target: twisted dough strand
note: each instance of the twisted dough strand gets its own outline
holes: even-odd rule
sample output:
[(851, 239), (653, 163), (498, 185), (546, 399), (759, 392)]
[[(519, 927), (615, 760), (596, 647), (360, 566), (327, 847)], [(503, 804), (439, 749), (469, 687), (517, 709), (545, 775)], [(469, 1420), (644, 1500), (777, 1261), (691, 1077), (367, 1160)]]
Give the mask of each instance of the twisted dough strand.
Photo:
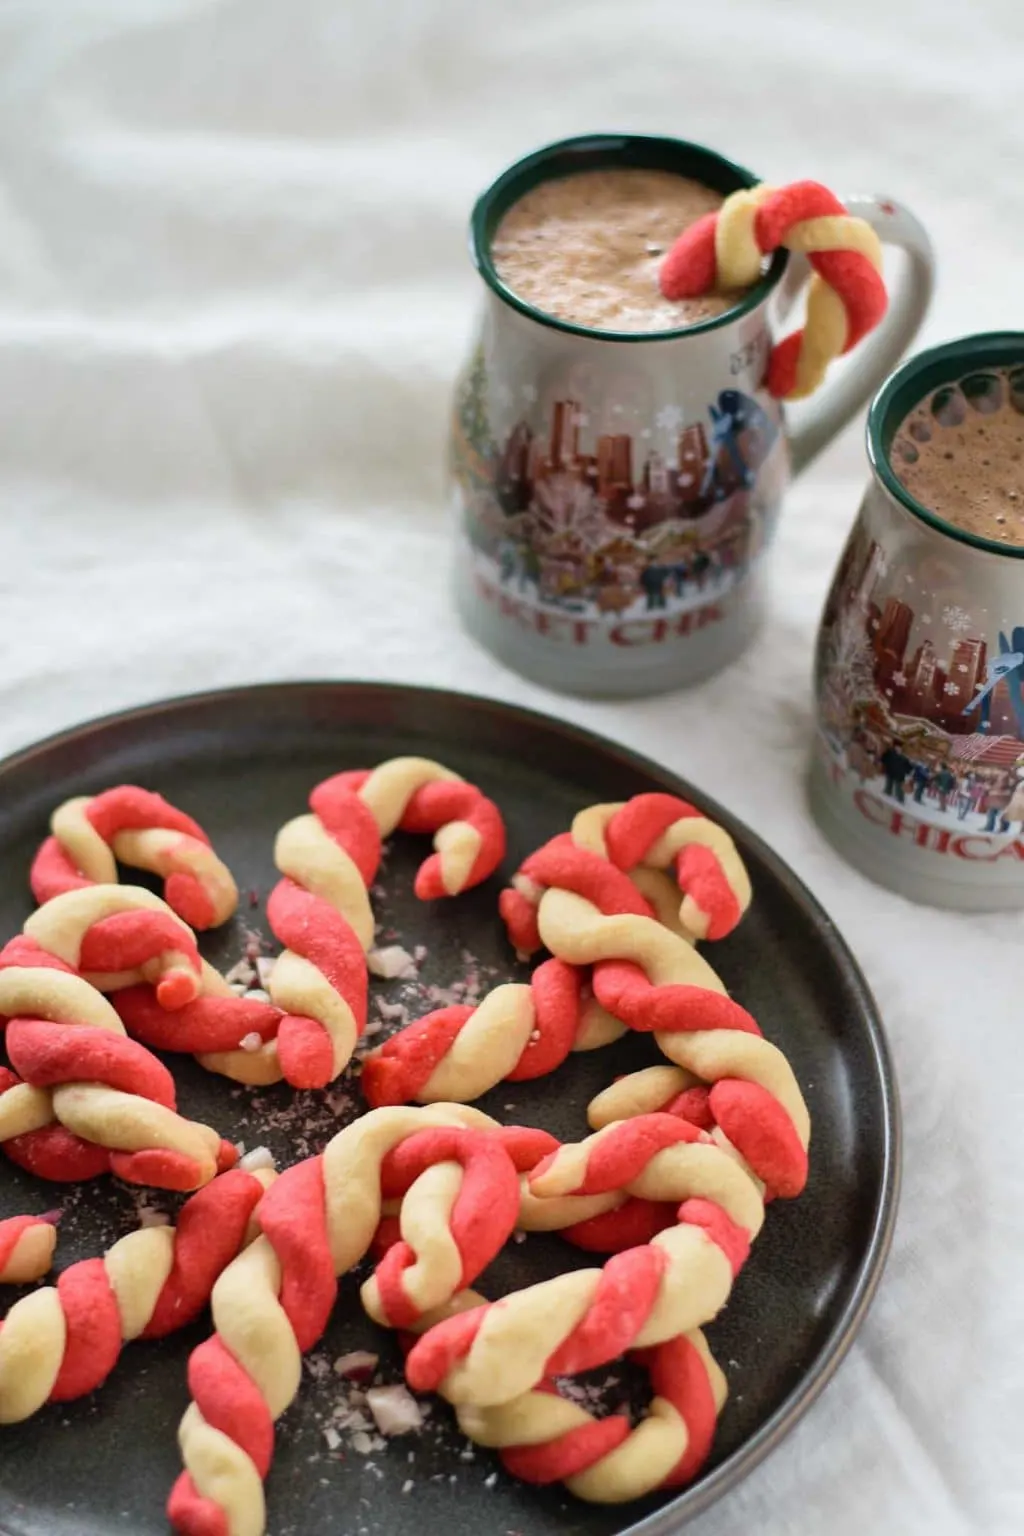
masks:
[(553, 958), (536, 968), (528, 984), (509, 983), (493, 989), (478, 1006), (455, 1005), (434, 1011), (397, 1032), (365, 1060), (361, 1080), (362, 1090), (371, 1106), (409, 1102), (468, 1101), (477, 1098), (501, 1081), (525, 1081), (554, 1071), (573, 1050), (588, 1050), (622, 1033), (624, 1028), (585, 993), (581, 971)]
[(40, 847), (33, 862), (30, 879), (34, 897), (41, 904), (62, 893), (94, 884), (117, 883), (116, 861), (160, 875), (165, 880), (165, 900), (192, 928), (205, 929), (224, 923), (237, 908), (238, 891), (230, 872), (216, 855), (204, 830), (190, 817), (165, 801), (161, 796), (133, 785), (120, 785), (95, 796), (75, 797), (58, 806), (51, 819), (51, 834)]
[(0, 1425), (22, 1422), (48, 1402), (68, 1401), (90, 1393), (105, 1382), (126, 1343), (134, 1338), (160, 1338), (192, 1321), (206, 1303), (215, 1279), (255, 1234), (254, 1214), (273, 1175), (269, 1170), (252, 1174), (238, 1168), (223, 1174), (183, 1204), (176, 1227), (156, 1226), (133, 1231), (113, 1245), (102, 1258), (79, 1262), (62, 1271), (55, 1286), (36, 1291), (14, 1304), (0, 1328)]
[(717, 1418), (727, 1398), (726, 1381), (698, 1328), (645, 1351), (632, 1351), (628, 1357), (646, 1366), (655, 1395), (638, 1427), (632, 1428), (628, 1417), (613, 1415), (599, 1420), (582, 1407), (559, 1396), (553, 1383), (544, 1382), (508, 1403), (485, 1407), (463, 1405), (456, 1411), (461, 1431), (476, 1443), (500, 1450), (505, 1470), (527, 1482), (544, 1485), (561, 1480), (576, 1497), (592, 1502), (619, 1503), (691, 1482), (710, 1452)]
[(532, 1286), (432, 1327), (414, 1346), (407, 1360), (407, 1378), (416, 1390), (438, 1390), (454, 1404), (488, 1407), (510, 1402), (552, 1375), (571, 1374), (600, 1365), (630, 1349), (663, 1343), (714, 1318), (725, 1302), (764, 1217), (760, 1190), (736, 1160), (700, 1132), (669, 1116), (650, 1116), (599, 1132), (578, 1145), (561, 1148), (535, 1170), (529, 1184), (538, 1197), (606, 1192), (616, 1189), (679, 1202), (678, 1224), (656, 1235), (649, 1244), (614, 1255), (601, 1270), (581, 1270)]
[(381, 841), (396, 829), (434, 833), (435, 852), (422, 864), (415, 881), (416, 894), (425, 900), (455, 894), (487, 878), (505, 854), (505, 834), (500, 812), (479, 790), (439, 764), (420, 758), (394, 758), (373, 769), (342, 772), (317, 785), (310, 796), (311, 812), (290, 821), (278, 831), (274, 859), (283, 877), (270, 896), (267, 919), (284, 949), (272, 972), (269, 988), (273, 1003), (283, 1012), (278, 1031), (278, 1053), (284, 1077), (296, 1087), (326, 1086), (346, 1066), (365, 1025), (366, 985), (364, 953), (373, 944), (374, 922), (367, 892), (379, 864)]
[[(273, 1452), (274, 1423), (298, 1392), (302, 1355), (324, 1331), (336, 1296), (337, 1278), (368, 1252), (380, 1220), (385, 1160), (407, 1139), (425, 1131), (442, 1131), (435, 1153), (442, 1167), (451, 1163), (457, 1149), (451, 1131), (493, 1121), (461, 1106), (437, 1106), (426, 1109), (375, 1109), (337, 1134), (320, 1155), (286, 1170), (260, 1210), (263, 1236), (227, 1268), (213, 1289), (212, 1304), (216, 1335), (193, 1352), (188, 1373), (193, 1402), (182, 1421), (179, 1437), (185, 1469), (171, 1494), (168, 1510), (174, 1529), (192, 1536), (262, 1536), (265, 1524), (263, 1484)], [(427, 1166), (409, 1190), (408, 1201), (433, 1200), (449, 1211), (450, 1244), (437, 1229), (422, 1233), (423, 1248), (415, 1252), (416, 1229), (405, 1232), (410, 1250), (401, 1252), (367, 1295), (373, 1305), (375, 1295), (389, 1316), (417, 1311), (420, 1296), (470, 1281), (513, 1228), (519, 1201), (514, 1167), (503, 1178), (503, 1208), (494, 1213), (491, 1180), (469, 1179), (470, 1166), (479, 1157), (493, 1173), (495, 1155), (489, 1139), (475, 1130), (461, 1129), (459, 1159), (465, 1166), (459, 1192)], [(416, 1188), (426, 1178), (427, 1192)]]
[(766, 382), (769, 393), (778, 398), (798, 400), (817, 389), (831, 360), (851, 348), (883, 318), (887, 304), (880, 239), (867, 221), (849, 215), (844, 205), (826, 188), (812, 181), (802, 181), (777, 189), (763, 185), (731, 194), (719, 210), (695, 222), (677, 240), (663, 262), (659, 282), (664, 295), (671, 299), (696, 296), (718, 286), (728, 290), (747, 287), (760, 280), (762, 257), (782, 246), (806, 254), (814, 271), (808, 289), (805, 325), (772, 348)]
[(683, 895), (679, 918), (684, 931), (695, 940), (723, 938), (734, 929), (751, 903), (751, 885), (746, 868), (729, 833), (689, 803), (671, 794), (651, 793), (633, 796), (629, 801), (591, 806), (575, 816), (570, 834), (576, 844), (609, 859), (619, 869), (630, 872), (642, 864), (663, 870), (672, 867)]
[[(128, 1039), (112, 1006), (60, 958), (22, 936), (0, 951), (0, 1015), (7, 1017), (6, 1046), (12, 1066), (26, 1083), (9, 1083), (0, 1098), (0, 1133), (16, 1138), (45, 1134), (53, 1118), (81, 1141), (106, 1149), (109, 1168), (128, 1181), (181, 1190), (195, 1189), (213, 1178), (220, 1167), (229, 1167), (238, 1154), (210, 1128), (184, 1119), (176, 1113), (173, 1077), (147, 1049)], [(66, 901), (107, 889), (97, 887), (54, 900)], [(73, 1176), (82, 1177), (77, 1159)]]
[[(544, 945), (554, 954), (574, 965), (593, 965), (593, 992), (602, 1006), (633, 1029), (654, 1032), (659, 1049), (674, 1063), (711, 1086), (707, 1101), (718, 1127), (717, 1134), (736, 1146), (774, 1195), (798, 1195), (806, 1180), (810, 1122), (800, 1089), (784, 1054), (764, 1039), (754, 1019), (727, 996), (722, 980), (696, 950), (649, 918), (626, 912), (603, 910), (579, 894), (550, 882), (538, 909), (538, 929)], [(544, 849), (532, 857), (542, 876), (547, 873)]]

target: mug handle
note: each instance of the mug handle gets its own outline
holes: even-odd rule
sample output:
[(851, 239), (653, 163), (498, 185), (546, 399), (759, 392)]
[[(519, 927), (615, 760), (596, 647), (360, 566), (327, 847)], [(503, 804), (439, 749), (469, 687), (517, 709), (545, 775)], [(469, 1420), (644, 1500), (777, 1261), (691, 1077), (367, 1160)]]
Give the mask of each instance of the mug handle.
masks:
[[(902, 249), (908, 258), (905, 269), (890, 298), (887, 313), (873, 332), (860, 343), (835, 378), (827, 382), (805, 403), (795, 405), (796, 419), (787, 425), (792, 471), (795, 475), (807, 466), (868, 399), (897, 363), (915, 337), (927, 313), (934, 287), (935, 261), (931, 241), (922, 224), (908, 209), (883, 196), (855, 195), (842, 198), (849, 212), (862, 218), (876, 229), (883, 243)], [(776, 324), (782, 321), (811, 272), (808, 261), (802, 256), (791, 257), (787, 273), (777, 292)]]

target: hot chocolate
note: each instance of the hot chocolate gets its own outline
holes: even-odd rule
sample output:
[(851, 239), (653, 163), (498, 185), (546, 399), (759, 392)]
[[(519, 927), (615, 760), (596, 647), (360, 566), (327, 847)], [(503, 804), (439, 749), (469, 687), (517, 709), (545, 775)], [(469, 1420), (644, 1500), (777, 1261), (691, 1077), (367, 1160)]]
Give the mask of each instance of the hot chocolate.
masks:
[(974, 535), (1012, 546), (1024, 547), (1024, 366), (1007, 369), (985, 369), (966, 376), (956, 383), (943, 386), (920, 402), (898, 427), (893, 439), (889, 460), (896, 477), (917, 502), (946, 521)]
[(509, 288), (540, 311), (578, 325), (605, 331), (657, 332), (687, 326), (723, 313), (737, 303), (742, 293), (718, 294), (677, 301), (665, 300), (657, 282), (661, 261), (676, 238), (699, 218), (720, 208), (724, 196), (697, 181), (664, 171), (624, 168), (588, 171), (540, 183), (515, 203), (502, 219), (490, 247), (497, 274)]

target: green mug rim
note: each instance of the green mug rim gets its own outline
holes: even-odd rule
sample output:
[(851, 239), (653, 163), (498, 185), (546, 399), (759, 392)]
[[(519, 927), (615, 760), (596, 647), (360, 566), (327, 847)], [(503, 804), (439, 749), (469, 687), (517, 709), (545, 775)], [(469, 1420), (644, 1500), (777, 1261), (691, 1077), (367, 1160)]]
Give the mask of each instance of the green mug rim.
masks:
[(669, 136), (608, 132), (594, 132), (558, 140), (535, 149), (506, 168), (477, 199), (470, 219), (470, 250), (476, 268), (495, 295), (507, 305), (540, 324), (565, 334), (612, 342), (647, 343), (703, 334), (727, 326), (757, 308), (767, 299), (784, 274), (789, 254), (783, 247), (775, 252), (765, 273), (740, 302), (719, 315), (684, 326), (653, 331), (627, 332), (587, 327), (555, 317), (527, 302), (501, 280), (491, 258), (490, 243), (501, 216), (524, 194), (542, 182), (586, 170), (624, 166), (671, 171), (692, 177), (725, 194), (758, 185), (761, 179), (746, 168), (704, 146)]
[(1012, 559), (1024, 559), (1024, 545), (1009, 545), (977, 535), (955, 526), (916, 500), (898, 479), (890, 463), (891, 441), (899, 424), (919, 402), (942, 385), (955, 382), (977, 368), (1024, 364), (1024, 332), (1000, 331), (973, 334), (942, 343), (912, 356), (893, 372), (877, 392), (869, 408), (866, 427), (867, 453), (872, 470), (892, 497), (920, 521), (940, 533), (977, 550)]

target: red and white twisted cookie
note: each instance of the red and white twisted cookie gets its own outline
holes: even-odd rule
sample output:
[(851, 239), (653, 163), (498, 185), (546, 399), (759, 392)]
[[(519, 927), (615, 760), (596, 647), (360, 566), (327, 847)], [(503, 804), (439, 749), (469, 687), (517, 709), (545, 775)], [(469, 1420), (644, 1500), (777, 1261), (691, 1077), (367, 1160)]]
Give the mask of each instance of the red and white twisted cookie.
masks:
[(204, 830), (191, 818), (153, 792), (130, 785), (121, 785), (91, 797), (76, 797), (61, 804), (51, 818), (51, 836), (44, 841), (34, 858), (30, 879), (35, 899), (42, 904), (59, 894), (91, 885), (117, 883), (116, 861), (157, 874), (165, 880), (165, 901), (194, 929), (206, 929), (224, 923), (237, 908), (238, 891), (230, 872), (216, 855)]
[(553, 1072), (572, 1051), (592, 1049), (622, 1034), (622, 1026), (586, 994), (580, 970), (554, 958), (538, 966), (528, 984), (507, 983), (492, 990), (478, 1006), (455, 1005), (434, 1011), (397, 1032), (365, 1060), (361, 1077), (362, 1090), (371, 1106), (406, 1103), (463, 1102), (476, 1099), (500, 1081), (524, 1081)]
[(679, 914), (681, 926), (694, 940), (718, 940), (734, 930), (749, 906), (752, 892), (748, 873), (729, 833), (687, 801), (666, 793), (638, 794), (626, 802), (590, 806), (575, 817), (570, 834), (578, 845), (607, 858), (619, 869), (632, 873), (639, 865), (673, 871), (683, 897)]
[[(124, 1180), (178, 1190), (197, 1189), (235, 1161), (236, 1150), (209, 1127), (183, 1119), (175, 1110), (175, 1087), (170, 1073), (146, 1048), (129, 1039), (111, 1004), (62, 959), (23, 935), (0, 950), (0, 1015), (7, 1017), (5, 1049), (21, 1084), (5, 1073), (0, 1086), (0, 1136), (7, 1154), (44, 1177), (58, 1178), (61, 1156), (68, 1156), (68, 1177), (90, 1177), (107, 1167)], [(54, 1143), (55, 1119), (64, 1133)]]
[(831, 359), (848, 351), (882, 319), (887, 306), (879, 237), (864, 219), (849, 215), (844, 205), (825, 186), (806, 180), (777, 189), (764, 185), (732, 193), (717, 212), (701, 217), (682, 234), (664, 258), (659, 279), (663, 295), (674, 300), (706, 293), (717, 287), (729, 290), (745, 288), (760, 280), (763, 257), (781, 246), (806, 255), (814, 271), (808, 291), (805, 325), (772, 348), (765, 385), (771, 395), (788, 400), (804, 397), (817, 388)]
[(60, 1213), (54, 1212), (44, 1216), (20, 1215), (0, 1220), (0, 1284), (24, 1284), (40, 1278), (50, 1269), (57, 1238), (56, 1222)]
[(727, 1398), (726, 1378), (712, 1356), (702, 1331), (694, 1329), (647, 1350), (629, 1352), (629, 1358), (646, 1367), (654, 1396), (643, 1419), (634, 1429), (626, 1416), (612, 1415), (598, 1419), (578, 1404), (561, 1397), (554, 1382), (544, 1382), (510, 1402), (488, 1407), (464, 1405), (456, 1413), (462, 1433), (479, 1445), (499, 1450), (505, 1470), (524, 1481), (542, 1486), (560, 1481), (577, 1497), (591, 1502), (621, 1503), (654, 1491), (681, 1487), (694, 1479), (710, 1452), (718, 1416)]
[[(193, 1399), (178, 1432), (185, 1468), (169, 1499), (168, 1514), (176, 1530), (191, 1536), (261, 1536), (265, 1528), (264, 1482), (273, 1452), (274, 1424), (299, 1391), (302, 1355), (323, 1333), (335, 1300), (338, 1278), (368, 1252), (380, 1220), (386, 1160), (411, 1138), (416, 1142), (395, 1174), (397, 1188), (413, 1177), (407, 1199), (439, 1205), (441, 1215), (423, 1231), (409, 1229), (393, 1260), (388, 1254), (367, 1299), (380, 1304), (389, 1318), (416, 1318), (423, 1296), (441, 1296), (449, 1285), (461, 1290), (492, 1259), (515, 1225), (520, 1195), (513, 1161), (488, 1134), (466, 1129), (475, 1113), (458, 1106), (376, 1109), (338, 1133), (320, 1154), (286, 1170), (264, 1200), (260, 1217), (263, 1235), (224, 1271), (211, 1295), (216, 1334), (192, 1353), (188, 1376)], [(458, 1189), (454, 1177), (434, 1180), (433, 1163), (459, 1166)], [(426, 1195), (416, 1186), (428, 1179)]]
[[(141, 888), (117, 885), (90, 885), (51, 899), (26, 922), (24, 932), (79, 971), (99, 990), (113, 994), (114, 1006), (130, 1034), (152, 1048), (194, 1054), (205, 1068), (245, 1083), (262, 1085), (281, 1080), (275, 1040), (282, 1012), (271, 1004), (235, 995), (223, 977), (199, 956), (193, 931), (161, 899)], [(253, 1051), (241, 1047), (242, 1039), (258, 1036)]]
[[(613, 887), (619, 894), (620, 908), (666, 919), (664, 886), (658, 872), (672, 868), (683, 897), (676, 920), (665, 923), (683, 936), (696, 940), (724, 938), (735, 927), (750, 904), (750, 879), (730, 835), (689, 803), (669, 794), (640, 794), (625, 802), (594, 805), (578, 813), (569, 832), (546, 843), (544, 869), (550, 872), (556, 855), (565, 869), (599, 868), (575, 858), (579, 849), (629, 874), (646, 901), (629, 905), (621, 882)], [(545, 884), (534, 856), (527, 857), (498, 902), (512, 942), (520, 953), (531, 954), (541, 947), (536, 912)]]
[[(407, 1378), (416, 1390), (438, 1390), (458, 1407), (461, 1428), (491, 1444), (524, 1448), (512, 1461), (514, 1471), (545, 1481), (564, 1479), (578, 1496), (604, 1501), (630, 1498), (677, 1481), (692, 1449), (686, 1411), (657, 1405), (654, 1424), (667, 1419), (672, 1432), (631, 1432), (628, 1420), (603, 1430), (567, 1414), (541, 1390), (527, 1408), (514, 1406), (551, 1378), (599, 1366), (627, 1351), (666, 1344), (718, 1315), (764, 1218), (759, 1187), (737, 1159), (703, 1133), (670, 1116), (650, 1116), (613, 1127), (551, 1154), (529, 1177), (531, 1190), (541, 1200), (623, 1191), (678, 1204), (677, 1224), (655, 1236), (649, 1244), (617, 1254), (603, 1268), (562, 1275), (439, 1323), (421, 1336), (407, 1359)], [(695, 1437), (704, 1450), (710, 1439), (708, 1413), (694, 1412)]]
[(176, 1008), (196, 997), (201, 986), (202, 966), (193, 932), (160, 898), (140, 887), (95, 884), (54, 897), (25, 920), (23, 934), (82, 976), (104, 994), (142, 981), (151, 984), (162, 1007)]
[(16, 1302), (0, 1326), (0, 1425), (22, 1422), (48, 1402), (65, 1402), (92, 1392), (107, 1379), (127, 1341), (162, 1337), (192, 1321), (206, 1303), (215, 1280), (225, 1267), (256, 1235), (255, 1211), (274, 1176), (269, 1170), (251, 1173), (237, 1168), (223, 1174), (184, 1203), (175, 1226), (153, 1226), (128, 1233), (99, 1258), (75, 1263), (61, 1273), (55, 1286), (43, 1288)]
[(422, 864), (415, 881), (415, 893), (425, 900), (459, 893), (487, 878), (505, 855), (505, 832), (500, 812), (479, 790), (439, 764), (420, 758), (394, 758), (371, 770), (345, 771), (319, 784), (310, 794), (310, 812), (282, 826), (275, 843), (275, 861), (283, 876), (268, 901), (268, 921), (285, 950), (276, 963), (268, 986), (273, 1002), (283, 1013), (278, 1032), (278, 1052), (284, 1077), (296, 1087), (324, 1086), (344, 1069), (365, 1026), (366, 984), (364, 953), (373, 944), (374, 922), (367, 892), (379, 864), (381, 840), (396, 830), (434, 833), (435, 852)]
[(235, 994), (223, 976), (205, 961), (201, 962), (199, 995), (179, 1009), (164, 1009), (151, 985), (133, 985), (113, 993), (112, 1003), (129, 1033), (152, 1049), (192, 1054), (208, 1070), (254, 1087), (279, 1082), (283, 1075), (278, 1055), (277, 1036), (282, 1016), (281, 1009), (259, 998)]
[(715, 1134), (735, 1146), (774, 1195), (794, 1196), (806, 1181), (810, 1120), (798, 1085), (784, 1053), (764, 1039), (752, 1016), (728, 997), (722, 980), (697, 951), (651, 918), (637, 912), (635, 891), (609, 862), (560, 836), (529, 858), (530, 877), (543, 891), (537, 911), (538, 935), (551, 953), (573, 965), (593, 965), (592, 984), (598, 1003), (633, 1030), (654, 1032), (659, 1049), (673, 1062), (710, 1087), (707, 1104), (717, 1126)]

